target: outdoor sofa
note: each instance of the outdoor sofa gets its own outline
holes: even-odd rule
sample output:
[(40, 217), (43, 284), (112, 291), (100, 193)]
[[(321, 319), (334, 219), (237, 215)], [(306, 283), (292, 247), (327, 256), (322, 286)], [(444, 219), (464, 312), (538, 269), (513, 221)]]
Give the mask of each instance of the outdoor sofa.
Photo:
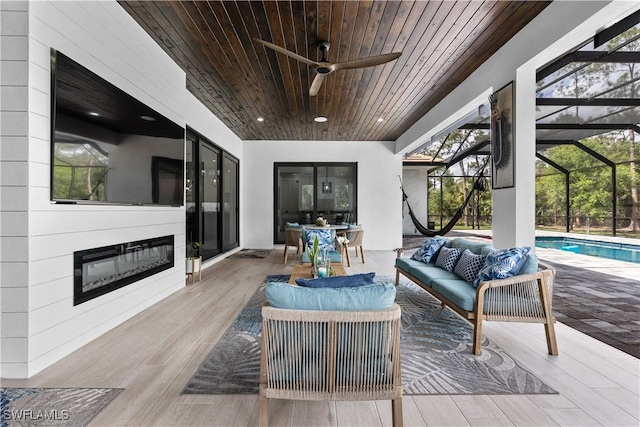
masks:
[[(555, 320), (552, 314), (552, 301), (555, 270), (539, 263), (535, 254), (526, 247), (497, 250), (490, 244), (457, 238), (452, 240), (437, 237), (432, 239), (427, 239), (411, 258), (403, 256), (403, 250), (398, 248), (395, 262), (397, 286), (401, 274), (414, 282), (439, 300), (443, 307), (448, 307), (472, 323), (474, 328), (473, 345), (473, 354), (481, 355), (482, 321), (528, 322), (544, 324), (549, 355), (558, 355), (554, 324)], [(509, 257), (515, 253), (521, 255), (517, 261)]]

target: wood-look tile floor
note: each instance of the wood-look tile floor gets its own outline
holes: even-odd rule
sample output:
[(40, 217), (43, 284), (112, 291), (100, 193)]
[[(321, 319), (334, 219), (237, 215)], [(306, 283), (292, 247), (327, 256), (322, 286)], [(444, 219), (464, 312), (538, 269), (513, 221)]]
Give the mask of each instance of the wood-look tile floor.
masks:
[[(282, 264), (282, 249), (277, 247), (267, 259), (223, 260), (204, 270), (202, 281), (187, 286), (27, 380), (2, 380), (2, 386), (31, 387), (113, 387), (126, 389), (91, 422), (90, 426), (257, 426), (257, 395), (181, 395), (181, 391), (211, 349), (236, 317), (267, 274), (288, 274), (297, 260), (292, 249), (287, 266)], [(404, 425), (409, 426), (640, 426), (640, 361), (560, 323), (556, 324), (560, 356), (547, 356), (543, 325), (512, 324), (485, 322), (484, 333), (535, 374), (559, 391), (559, 395), (491, 395), (405, 396), (403, 400)], [(332, 402), (272, 401), (270, 422), (272, 426), (384, 426), (392, 424), (390, 402)], [(366, 265), (354, 258), (349, 273), (375, 271), (379, 275), (394, 275), (392, 251), (366, 251)]]

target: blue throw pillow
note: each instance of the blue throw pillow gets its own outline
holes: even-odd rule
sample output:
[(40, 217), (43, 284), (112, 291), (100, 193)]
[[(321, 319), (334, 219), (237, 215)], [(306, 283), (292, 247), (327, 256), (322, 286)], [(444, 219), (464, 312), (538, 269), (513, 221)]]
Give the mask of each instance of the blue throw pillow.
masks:
[(484, 264), (473, 283), (474, 287), (478, 287), (481, 282), (497, 279), (502, 279), (511, 277), (517, 274), (517, 270), (523, 265), (518, 263), (526, 257), (531, 248), (527, 246), (492, 251), (486, 258)]
[(452, 272), (461, 254), (461, 250), (457, 248), (450, 248), (442, 247), (437, 257), (435, 264), (436, 266), (444, 269), (450, 272)]
[(277, 308), (304, 310), (324, 310), (347, 311), (382, 310), (390, 308), (394, 302), (396, 294), (396, 286), (392, 283), (381, 283), (356, 287), (334, 288), (310, 288), (279, 282), (271, 282), (266, 285), (265, 295), (270, 305)]
[(428, 263), (432, 258), (444, 245), (446, 241), (440, 237), (436, 237), (425, 240), (418, 250), (410, 258), (416, 260)]
[(478, 273), (483, 266), (486, 258), (484, 255), (475, 254), (468, 249), (465, 249), (454, 269), (454, 273), (461, 277), (466, 281), (470, 283), (473, 283), (478, 274)]
[(329, 250), (335, 250), (333, 242), (333, 235), (331, 230), (311, 230), (305, 229), (304, 232), (306, 237), (306, 241), (310, 248), (313, 245), (315, 236), (319, 237), (318, 238), (319, 244), (319, 249), (322, 251), (325, 247)]
[(297, 285), (312, 288), (318, 288), (327, 287), (331, 288), (350, 287), (354, 287), (375, 284), (374, 280), (375, 272), (368, 273), (364, 273), (344, 276), (335, 276), (322, 278), (310, 279), (299, 278), (295, 280)]

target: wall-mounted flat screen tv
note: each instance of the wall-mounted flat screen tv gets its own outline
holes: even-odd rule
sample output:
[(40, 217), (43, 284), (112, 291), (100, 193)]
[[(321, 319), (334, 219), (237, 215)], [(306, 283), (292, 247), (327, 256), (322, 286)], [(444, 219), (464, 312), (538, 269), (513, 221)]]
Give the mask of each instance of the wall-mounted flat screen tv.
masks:
[(98, 203), (183, 206), (184, 202), (184, 165), (185, 133), (183, 128), (60, 52), (52, 49), (51, 54), (52, 85), (51, 164), (51, 199), (58, 203)]

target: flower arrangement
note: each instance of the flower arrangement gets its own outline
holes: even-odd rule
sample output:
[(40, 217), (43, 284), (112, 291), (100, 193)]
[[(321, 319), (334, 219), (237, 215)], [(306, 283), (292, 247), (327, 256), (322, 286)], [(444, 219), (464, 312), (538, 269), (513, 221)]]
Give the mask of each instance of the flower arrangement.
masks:
[(318, 226), (327, 226), (328, 224), (328, 220), (325, 219), (321, 216), (320, 216), (316, 219), (315, 224)]

